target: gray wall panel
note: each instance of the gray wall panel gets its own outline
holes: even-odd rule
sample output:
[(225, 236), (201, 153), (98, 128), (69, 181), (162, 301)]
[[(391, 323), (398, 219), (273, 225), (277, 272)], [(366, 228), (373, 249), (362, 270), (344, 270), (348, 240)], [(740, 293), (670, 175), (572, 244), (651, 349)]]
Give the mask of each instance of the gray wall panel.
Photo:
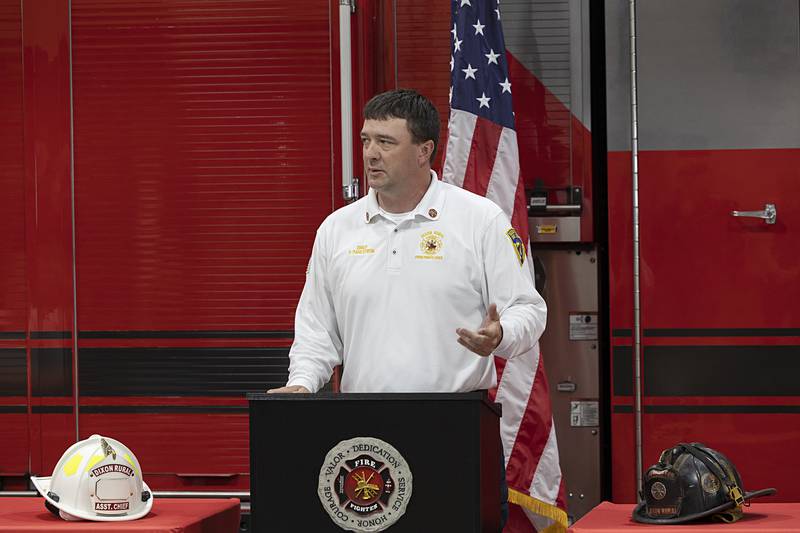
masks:
[(569, 109), (571, 100), (570, 87), (570, 9), (569, 0), (507, 0), (500, 4), (506, 48), (533, 74)]
[(606, 70), (607, 132), (608, 136), (607, 143), (609, 151), (630, 150), (630, 75), (628, 17), (628, 0), (606, 0), (605, 6), (606, 46)]
[(585, 127), (590, 128), (589, 0), (504, 0), (500, 5), (506, 47), (510, 53), (544, 84), (547, 88)]
[[(672, 0), (668, 2), (638, 2), (638, 46), (640, 125), (640, 148), (654, 150), (763, 148), (800, 148), (800, 14), (797, 0)], [(627, 81), (629, 63), (627, 53), (627, 2), (623, 0), (607, 1), (607, 41), (609, 150), (629, 149), (629, 122)]]

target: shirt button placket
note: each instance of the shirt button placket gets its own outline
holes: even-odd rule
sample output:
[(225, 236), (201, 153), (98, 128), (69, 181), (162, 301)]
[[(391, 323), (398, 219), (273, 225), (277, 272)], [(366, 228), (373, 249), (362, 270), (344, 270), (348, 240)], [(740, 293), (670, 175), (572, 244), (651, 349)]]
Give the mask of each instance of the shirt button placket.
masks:
[(399, 226), (397, 226), (390, 232), (389, 239), (389, 244), (388, 248), (389, 252), (388, 257), (388, 262), (387, 266), (390, 271), (399, 271), (401, 267), (401, 256), (400, 252), (401, 248), (401, 236), (399, 230)]

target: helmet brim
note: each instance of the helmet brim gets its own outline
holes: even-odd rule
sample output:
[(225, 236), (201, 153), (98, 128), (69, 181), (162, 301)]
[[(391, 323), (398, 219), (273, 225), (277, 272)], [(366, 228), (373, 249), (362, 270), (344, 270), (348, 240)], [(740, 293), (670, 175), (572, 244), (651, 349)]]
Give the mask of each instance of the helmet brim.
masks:
[[(657, 524), (680, 524), (696, 520), (716, 514), (735, 507), (735, 502), (731, 500), (725, 503), (705, 511), (685, 516), (670, 518), (651, 518), (646, 513), (646, 502), (640, 502), (635, 508), (632, 517), (635, 521), (642, 523)], [(745, 493), (744, 498), (745, 501), (758, 497), (771, 495), (776, 493), (776, 488), (768, 488)]]
[(152, 508), (154, 498), (147, 484), (143, 480), (143, 490), (148, 492), (152, 495), (148, 499), (143, 509), (138, 512), (130, 514), (116, 516), (106, 515), (100, 515), (85, 512), (55, 501), (48, 494), (52, 476), (44, 477), (31, 476), (31, 480), (37, 490), (49, 503), (65, 513), (89, 521), (106, 521), (110, 522), (135, 520), (146, 516)]

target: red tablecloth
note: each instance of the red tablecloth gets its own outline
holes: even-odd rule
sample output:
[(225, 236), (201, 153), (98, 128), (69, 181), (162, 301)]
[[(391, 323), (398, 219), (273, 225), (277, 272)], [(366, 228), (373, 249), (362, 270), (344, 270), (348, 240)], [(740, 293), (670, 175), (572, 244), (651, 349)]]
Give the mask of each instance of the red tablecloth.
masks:
[(575, 523), (568, 531), (572, 533), (610, 533), (644, 531), (652, 533), (688, 533), (712, 531), (723, 531), (730, 533), (741, 531), (764, 533), (800, 533), (800, 503), (753, 503), (745, 509), (745, 515), (740, 521), (731, 524), (704, 522), (675, 525), (653, 525), (634, 522), (631, 517), (634, 504), (615, 504), (608, 502), (603, 502)]
[(54, 516), (45, 507), (43, 498), (0, 497), (0, 532), (17, 532), (30, 531), (47, 532), (68, 531), (74, 533), (110, 531), (131, 531), (145, 533), (236, 533), (239, 529), (239, 499), (176, 499), (156, 498), (150, 513), (139, 520), (114, 522), (68, 522)]

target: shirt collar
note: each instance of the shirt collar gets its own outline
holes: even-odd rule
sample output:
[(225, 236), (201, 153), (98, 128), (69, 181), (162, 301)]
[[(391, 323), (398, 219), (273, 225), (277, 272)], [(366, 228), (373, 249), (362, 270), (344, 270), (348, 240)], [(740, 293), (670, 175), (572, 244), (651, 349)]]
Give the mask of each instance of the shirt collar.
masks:
[[(442, 212), (445, 196), (443, 188), (435, 171), (431, 170), (431, 182), (425, 194), (418, 204), (412, 211), (412, 217), (421, 216), (430, 220), (437, 220), (442, 216)], [(374, 218), (380, 214), (380, 207), (378, 203), (376, 192), (370, 188), (367, 195), (365, 208), (365, 223), (370, 223)]]

